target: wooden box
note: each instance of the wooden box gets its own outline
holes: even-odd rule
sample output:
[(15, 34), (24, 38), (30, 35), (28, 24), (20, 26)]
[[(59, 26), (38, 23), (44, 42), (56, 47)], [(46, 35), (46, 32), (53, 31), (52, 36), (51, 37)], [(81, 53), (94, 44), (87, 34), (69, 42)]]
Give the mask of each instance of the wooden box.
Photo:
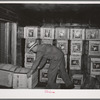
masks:
[(84, 40), (85, 38), (85, 29), (77, 28), (71, 28), (70, 31), (70, 40)]
[(25, 68), (31, 68), (33, 63), (34, 63), (34, 62), (36, 58), (36, 54), (35, 53), (33, 54), (29, 54), (25, 53), (25, 60), (24, 64)]
[(91, 55), (95, 55), (93, 56), (97, 55), (95, 56), (100, 56), (100, 41), (86, 41), (86, 54)]
[(71, 41), (71, 55), (82, 55), (83, 53), (83, 41)]
[(32, 38), (28, 38), (26, 39), (25, 40), (25, 53), (32, 54), (33, 54), (33, 51), (30, 50), (29, 52), (30, 47), (29, 49), (29, 44), (36, 41), (37, 40)]
[(44, 68), (40, 70), (40, 82), (47, 82), (48, 80), (48, 69), (46, 68)]
[(100, 58), (91, 58), (91, 66), (90, 71), (91, 69), (91, 75), (100, 75)]
[(28, 26), (24, 27), (24, 38), (38, 38), (38, 27), (34, 26)]
[(70, 58), (70, 69), (73, 70), (81, 70), (82, 63), (81, 65), (82, 62), (81, 61), (81, 56), (77, 56), (73, 55), (75, 56), (71, 55)]
[[(98, 56), (91, 55), (91, 56), (86, 55), (84, 56), (84, 71), (85, 73), (84, 74), (88, 73), (89, 75), (91, 75), (91, 71), (92, 69), (95, 70), (93, 69), (94, 64), (96, 64), (96, 62), (98, 62), (99, 59), (100, 59), (100, 57)], [(96, 61), (97, 60), (97, 61)], [(95, 72), (95, 71), (94, 71)], [(98, 72), (97, 72), (98, 73)]]
[(61, 49), (62, 50), (64, 54), (68, 54), (68, 41), (66, 40), (57, 40), (57, 47)]
[(55, 32), (55, 39), (60, 40), (58, 39), (63, 40), (68, 40), (69, 38), (69, 28), (63, 27), (56, 27)]
[(41, 39), (54, 39), (54, 27), (41, 27), (40, 30), (40, 35)]
[(86, 29), (86, 40), (100, 40), (100, 29)]
[(15, 69), (18, 67), (10, 64), (5, 64), (4, 66), (0, 67), (0, 84), (1, 86), (12, 87), (13, 85), (13, 74), (15, 70)]
[(75, 88), (76, 89), (82, 88), (81, 87), (81, 86), (83, 83), (83, 75), (81, 74), (75, 74), (72, 76), (72, 80), (74, 84)]
[(13, 75), (13, 88), (16, 89), (31, 89), (35, 87), (37, 85), (38, 81), (38, 70), (31, 75), (31, 77), (27, 78), (27, 73), (28, 73), (30, 69), (24, 68), (18, 68)]

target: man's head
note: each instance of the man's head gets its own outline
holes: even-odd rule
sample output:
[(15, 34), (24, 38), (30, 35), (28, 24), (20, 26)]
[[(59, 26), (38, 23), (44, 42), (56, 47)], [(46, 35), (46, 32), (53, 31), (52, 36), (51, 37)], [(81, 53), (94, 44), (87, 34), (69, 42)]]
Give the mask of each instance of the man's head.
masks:
[(32, 42), (28, 44), (29, 51), (37, 52), (37, 47), (38, 43), (35, 41), (36, 42)]

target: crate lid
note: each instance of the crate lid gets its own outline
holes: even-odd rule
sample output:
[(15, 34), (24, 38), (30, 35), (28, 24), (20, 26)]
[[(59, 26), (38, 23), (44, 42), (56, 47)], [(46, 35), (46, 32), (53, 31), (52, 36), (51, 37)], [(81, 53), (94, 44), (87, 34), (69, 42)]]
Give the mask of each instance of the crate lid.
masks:
[(31, 70), (28, 68), (23, 68), (20, 70), (20, 74), (25, 74), (29, 72)]
[(13, 72), (15, 73), (19, 73), (22, 68), (21, 67), (17, 67), (15, 71)]
[(0, 69), (9, 71), (14, 65), (10, 64), (6, 64)]
[(14, 66), (9, 70), (12, 72), (14, 72), (17, 68), (19, 66)]
[(3, 66), (4, 66), (6, 65), (2, 63), (0, 64), (0, 68), (1, 70)]

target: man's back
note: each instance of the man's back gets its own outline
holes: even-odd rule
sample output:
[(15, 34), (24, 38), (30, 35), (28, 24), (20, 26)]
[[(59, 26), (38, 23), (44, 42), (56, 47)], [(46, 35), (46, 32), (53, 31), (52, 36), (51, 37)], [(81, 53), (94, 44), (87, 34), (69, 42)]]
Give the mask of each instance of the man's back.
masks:
[(38, 46), (38, 50), (37, 53), (40, 52), (44, 54), (43, 57), (46, 57), (48, 59), (54, 59), (55, 60), (60, 59), (60, 57), (64, 55), (62, 51), (58, 48), (52, 45), (48, 44), (42, 44)]

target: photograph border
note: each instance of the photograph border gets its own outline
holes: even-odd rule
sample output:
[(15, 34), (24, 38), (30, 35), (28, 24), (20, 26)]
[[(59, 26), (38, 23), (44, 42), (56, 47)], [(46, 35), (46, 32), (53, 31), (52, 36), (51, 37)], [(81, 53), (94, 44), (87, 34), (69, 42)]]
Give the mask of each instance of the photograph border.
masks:
[[(84, 100), (89, 99), (95, 100), (96, 99), (100, 99), (100, 90), (87, 90), (89, 89), (83, 90), (58, 90), (52, 89), (54, 90), (48, 89), (42, 89), (44, 90), (38, 89), (38, 90), (36, 89), (32, 90), (28, 89), (24, 90), (26, 89), (1, 89), (0, 92), (0, 99), (6, 99), (4, 100), (12, 99), (14, 100), (14, 98), (19, 100), (22, 99), (26, 99), (24, 100), (29, 99), (27, 100), (32, 99), (46, 99), (46, 100), (50, 99), (48, 100), (53, 99), (51, 100), (56, 99), (66, 99), (70, 100), (68, 99), (72, 100), (71, 99), (75, 100), (76, 99), (80, 99)], [(89, 4), (87, 3), (92, 4), (100, 4), (100, 1), (98, 0), (93, 1), (95, 0), (88, 1), (86, 0), (83, 1), (83, 0), (82, 1), (78, 0), (77, 1), (75, 0), (76, 1), (70, 0), (71, 1), (67, 0), (63, 0), (61, 1), (59, 0), (55, 1), (51, 0), (53, 1), (49, 0), (48, 1), (46, 0), (42, 1), (36, 0), (32, 1), (34, 0), (26, 1), (28, 0), (16, 0), (18, 1), (10, 0), (6, 0), (4, 1), (0, 0), (0, 4), (8, 4), (12, 3), (13, 5), (13, 3), (18, 4), (25, 3), (32, 4), (32, 3), (36, 4), (40, 3), (45, 4), (43, 3), (48, 4), (48, 3), (51, 4)]]

